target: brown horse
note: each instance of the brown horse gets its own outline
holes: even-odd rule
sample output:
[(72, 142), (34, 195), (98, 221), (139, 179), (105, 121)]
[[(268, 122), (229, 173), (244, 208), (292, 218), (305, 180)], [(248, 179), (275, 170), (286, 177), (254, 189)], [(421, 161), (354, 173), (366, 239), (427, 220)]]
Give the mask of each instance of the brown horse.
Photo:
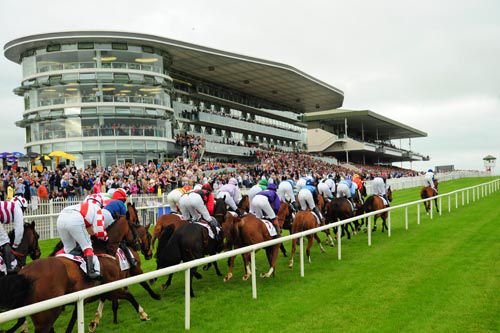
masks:
[[(292, 234), (312, 229), (318, 227), (318, 225), (315, 215), (310, 211), (299, 211), (296, 215), (294, 220), (292, 224), (292, 228), (291, 232)], [(307, 236), (308, 240), (306, 251), (307, 256), (310, 264), (311, 260), (310, 250), (313, 244), (313, 240), (316, 239), (322, 253), (325, 252), (320, 240), (319, 236), (315, 233)], [(292, 248), (291, 257), (289, 263), (289, 268), (293, 268), (294, 260), (294, 256), (296, 251), (297, 239), (292, 239)]]
[[(24, 223), (24, 232), (22, 240), (18, 248), (13, 252), (18, 262), (18, 266), (22, 267), (26, 265), (26, 259), (29, 255), (33, 261), (41, 257), (41, 252), (38, 244), (39, 236), (35, 229), (35, 222), (33, 221), (30, 223)], [(8, 235), (11, 243), (12, 245), (14, 240), (15, 234), (15, 230), (11, 230)]]
[[(431, 186), (427, 186), (422, 188), (420, 193), (420, 197), (423, 199), (434, 197), (439, 193), (437, 193), (438, 187), (438, 181), (434, 179), (434, 185), (436, 189), (436, 191), (433, 190)], [(423, 203), (427, 214), (429, 214), (429, 212), (431, 208), (431, 201), (426, 201)], [(434, 200), (436, 211), (439, 213), (437, 198), (434, 199)]]
[(238, 204), (238, 208), (242, 213), (245, 212), (249, 212), (250, 206), (250, 200), (248, 195), (243, 195), (239, 203)]
[[(382, 199), (377, 195), (370, 195), (366, 200), (364, 204), (364, 211), (367, 213), (386, 208)], [(382, 229), (382, 233), (387, 228), (386, 221), (388, 215), (387, 211), (379, 214), (374, 215), (374, 225), (372, 231), (376, 231), (376, 222), (378, 217), (381, 217), (383, 222)], [(392, 202), (392, 191), (390, 187), (386, 191), (386, 196), (389, 202)], [(369, 223), (367, 218), (366, 225)]]
[[(134, 228), (136, 228), (139, 241), (141, 245), (141, 252), (148, 261), (152, 256), (151, 247), (151, 235), (149, 232), (149, 224), (145, 227), (140, 225), (135, 225)], [(128, 246), (128, 249), (132, 254), (138, 264), (126, 270), (121, 270), (121, 279), (138, 275), (143, 273), (139, 254), (132, 248)], [(106, 298), (101, 298), (94, 319), (89, 324), (89, 332), (95, 332), (96, 329), (100, 322)], [(154, 292), (146, 282), (139, 283), (148, 293), (153, 299), (160, 300), (161, 296)], [(117, 324), (118, 299), (112, 297), (113, 323)], [(140, 305), (136, 310), (140, 315), (140, 320), (149, 320), (149, 318)], [(117, 255), (115, 260), (118, 260)]]
[[(232, 215), (228, 213), (223, 224), (224, 233), (229, 235), (233, 247), (238, 248), (259, 243), (273, 239), (264, 223), (253, 214), (247, 214), (240, 218)], [(269, 271), (265, 273), (261, 273), (261, 277), (268, 278), (273, 275), (274, 276), (279, 247), (279, 244), (265, 248), (267, 257), (270, 267)], [(285, 203), (281, 203), (277, 216), (278, 224), (281, 228), (286, 218), (289, 214), (289, 204)], [(242, 255), (244, 264), (245, 273), (242, 279), (245, 281), (251, 276), (250, 261), (250, 253), (246, 253)], [(225, 283), (233, 277), (233, 271), (235, 256), (228, 259), (228, 272), (224, 279)]]
[[(328, 203), (326, 207), (326, 219), (329, 223), (333, 223), (347, 219), (353, 217), (354, 215), (351, 204), (347, 198), (335, 198)], [(349, 225), (344, 224), (340, 227), (342, 235), (347, 234), (348, 239), (352, 238), (349, 231)], [(351, 229), (354, 230), (354, 228), (351, 224)], [(338, 227), (336, 232), (339, 232)]]
[(154, 248), (156, 241), (162, 233), (168, 226), (172, 226), (173, 230), (174, 231), (183, 225), (187, 224), (188, 222), (182, 219), (180, 215), (174, 214), (167, 214), (165, 215), (161, 215), (158, 219), (154, 228), (152, 238), (152, 248)]

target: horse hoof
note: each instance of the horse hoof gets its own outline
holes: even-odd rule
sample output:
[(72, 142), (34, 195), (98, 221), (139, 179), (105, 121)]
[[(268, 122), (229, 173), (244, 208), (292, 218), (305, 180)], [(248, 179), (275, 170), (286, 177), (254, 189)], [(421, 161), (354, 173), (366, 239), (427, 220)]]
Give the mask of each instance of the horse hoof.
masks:
[(155, 278), (156, 279), (151, 279), (149, 280), (149, 284), (152, 285), (156, 282), (157, 279)]
[(211, 265), (209, 264), (205, 265), (204, 265), (202, 269), (204, 270), (202, 271), (208, 271), (208, 269), (209, 269)]
[(202, 275), (201, 274), (196, 272), (197, 273), (193, 273), (193, 276), (197, 279), (199, 280), (202, 279)]
[(141, 314), (140, 313), (140, 317), (141, 321), (148, 321), (150, 320), (149, 316), (145, 313)]
[(94, 333), (96, 331), (97, 325), (96, 323), (92, 321), (92, 322), (89, 323), (89, 327), (88, 329), (90, 333)]
[(224, 277), (223, 282), (227, 282), (232, 279), (233, 275), (232, 273), (229, 273)]
[(289, 268), (292, 269), (294, 264), (293, 260), (290, 260), (289, 263)]
[(155, 300), (161, 300), (161, 295), (157, 294), (154, 294), (150, 296)]
[(251, 274), (245, 274), (242, 278), (243, 281), (247, 281), (249, 278)]
[(169, 287), (167, 284), (163, 284), (162, 286), (161, 284), (161, 290), (164, 291)]

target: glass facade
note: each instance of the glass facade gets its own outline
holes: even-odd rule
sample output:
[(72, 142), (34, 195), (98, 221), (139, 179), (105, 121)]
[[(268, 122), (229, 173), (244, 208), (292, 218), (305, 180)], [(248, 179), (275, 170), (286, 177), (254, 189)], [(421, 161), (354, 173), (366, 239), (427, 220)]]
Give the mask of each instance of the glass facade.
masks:
[(171, 61), (168, 53), (146, 46), (112, 42), (104, 43), (86, 42), (66, 44), (50, 44), (25, 53), (22, 59), (23, 80), (16, 93), (24, 97), (25, 112), (20, 125), (25, 128), (27, 148), (31, 151), (46, 154), (56, 150), (66, 151), (78, 156), (81, 166), (91, 163), (109, 165), (125, 161), (145, 162), (168, 153), (172, 150), (172, 110), (170, 96), (173, 85), (169, 72)]

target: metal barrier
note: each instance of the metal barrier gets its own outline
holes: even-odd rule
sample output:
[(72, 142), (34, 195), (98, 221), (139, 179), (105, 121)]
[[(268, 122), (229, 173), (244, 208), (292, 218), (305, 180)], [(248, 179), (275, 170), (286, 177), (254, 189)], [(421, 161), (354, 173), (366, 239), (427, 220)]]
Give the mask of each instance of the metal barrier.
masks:
[[(196, 267), (242, 254), (251, 252), (252, 290), (252, 298), (257, 299), (257, 289), (255, 269), (255, 252), (260, 249), (295, 239), (299, 239), (300, 252), (300, 276), (304, 277), (304, 251), (303, 238), (309, 235), (355, 221), (361, 218), (368, 218), (367, 238), (369, 247), (372, 243), (371, 234), (371, 226), (372, 216), (388, 211), (388, 237), (391, 237), (391, 212), (397, 209), (405, 208), (405, 226), (408, 230), (408, 207), (417, 205), (417, 223), (420, 224), (420, 203), (437, 199), (439, 200), (439, 207), (442, 207), (442, 198), (448, 198), (448, 206), (450, 211), (452, 196), (455, 195), (456, 208), (458, 208), (458, 195), (461, 194), (463, 206), (464, 204), (463, 198), (472, 190), (478, 201), (478, 199), (499, 190), (500, 186), (500, 178), (489, 182), (457, 190), (429, 198), (382, 209), (374, 212), (368, 213), (341, 221), (318, 227), (313, 229), (253, 245), (184, 263), (120, 280), (80, 291), (29, 305), (5, 312), (0, 313), (0, 324), (23, 317), (29, 316), (36, 313), (72, 303), (77, 303), (77, 324), (79, 333), (85, 332), (84, 317), (84, 303), (85, 299), (99, 295), (134, 284), (165, 276), (169, 274), (184, 271), (185, 275), (185, 330), (190, 329), (190, 269)], [(338, 236), (338, 259), (341, 260), (341, 237)], [(430, 218), (433, 219), (433, 209), (431, 203)]]

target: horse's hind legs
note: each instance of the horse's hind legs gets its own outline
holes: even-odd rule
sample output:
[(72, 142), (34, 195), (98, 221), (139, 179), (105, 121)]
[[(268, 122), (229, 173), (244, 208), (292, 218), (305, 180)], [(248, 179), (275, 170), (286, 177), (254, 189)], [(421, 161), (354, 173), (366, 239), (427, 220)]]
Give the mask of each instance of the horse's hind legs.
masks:
[(166, 290), (171, 284), (173, 276), (173, 274), (170, 274), (166, 283), (162, 285), (161, 286), (161, 290)]
[(213, 263), (214, 267), (215, 271), (216, 271), (216, 275), (220, 277), (221, 275), (222, 277), (222, 274), (219, 269), (217, 262), (215, 262)]
[(100, 299), (99, 302), (97, 310), (95, 314), (95, 318), (89, 323), (89, 332), (95, 332), (97, 327), (99, 324), (102, 317), (103, 310), (104, 306), (104, 299)]
[(280, 245), (280, 249), (284, 257), (287, 257), (287, 253), (286, 249), (283, 244), (282, 242)]

